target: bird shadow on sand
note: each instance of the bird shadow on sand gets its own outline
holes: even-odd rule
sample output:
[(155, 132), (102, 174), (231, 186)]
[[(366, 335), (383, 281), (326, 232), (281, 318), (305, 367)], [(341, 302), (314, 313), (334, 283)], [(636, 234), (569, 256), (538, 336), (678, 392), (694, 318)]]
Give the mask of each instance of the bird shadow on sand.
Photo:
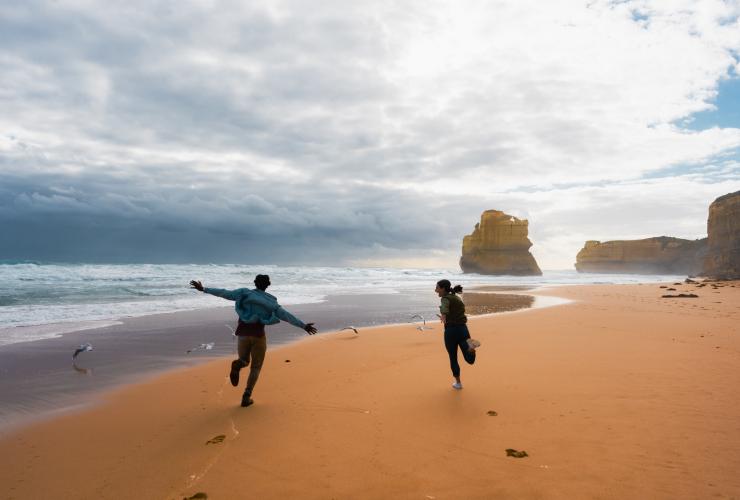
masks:
[(93, 368), (86, 368), (78, 366), (76, 363), (73, 363), (72, 366), (74, 370), (78, 373), (88, 376), (92, 376), (93, 372)]
[(183, 497), (183, 500), (204, 500), (208, 498), (208, 495), (204, 492), (198, 492), (193, 495), (189, 497)]
[(219, 444), (223, 442), (225, 440), (226, 436), (222, 434), (214, 437), (204, 443), (207, 445), (212, 444)]

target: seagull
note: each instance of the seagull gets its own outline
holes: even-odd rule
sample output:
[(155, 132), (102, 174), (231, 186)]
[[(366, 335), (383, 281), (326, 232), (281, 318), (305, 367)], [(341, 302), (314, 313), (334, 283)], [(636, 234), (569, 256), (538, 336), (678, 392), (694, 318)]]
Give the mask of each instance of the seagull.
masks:
[(418, 314), (416, 314), (411, 317), (411, 320), (418, 318), (422, 320), (423, 324), (422, 326), (417, 326), (416, 329), (420, 331), (431, 329), (433, 328), (430, 328), (426, 327), (426, 324), (425, 319), (422, 315)]
[(203, 343), (196, 347), (188, 350), (187, 349), (186, 353), (190, 353), (196, 350), (201, 349), (208, 350), (212, 350), (215, 344), (214, 342), (209, 342), (211, 343)]
[(416, 314), (412, 316), (411, 317), (410, 319), (412, 320), (416, 318), (418, 318), (422, 320), (425, 327), (425, 319), (422, 315), (418, 314)]
[(93, 346), (89, 343), (85, 343), (85, 344), (80, 345), (75, 351), (72, 358), (74, 360), (80, 353), (93, 350)]
[(359, 334), (359, 332), (357, 328), (353, 326), (350, 325), (350, 326), (345, 327), (340, 330), (341, 331), (346, 330), (350, 330), (354, 331), (355, 334)]
[(235, 330), (232, 326), (228, 324), (224, 324), (224, 325), (230, 332), (235, 342), (234, 347), (234, 352), (238, 354), (238, 347), (237, 345), (238, 341), (238, 337)]

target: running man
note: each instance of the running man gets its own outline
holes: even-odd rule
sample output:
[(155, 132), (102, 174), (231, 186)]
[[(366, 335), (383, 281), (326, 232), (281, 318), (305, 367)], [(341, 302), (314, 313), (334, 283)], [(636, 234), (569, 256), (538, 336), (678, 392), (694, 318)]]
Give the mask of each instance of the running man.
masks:
[(267, 346), (265, 332), (265, 325), (277, 324), (282, 320), (304, 330), (310, 335), (316, 334), (317, 330), (312, 323), (304, 323), (279, 305), (276, 297), (265, 291), (271, 283), (268, 275), (259, 274), (254, 281), (255, 289), (242, 288), (234, 290), (229, 290), (204, 287), (201, 282), (194, 280), (190, 282), (191, 287), (203, 292), (229, 300), (235, 301), (235, 307), (238, 317), (238, 326), (235, 333), (238, 340), (238, 358), (232, 362), (229, 376), (231, 384), (236, 387), (239, 383), (239, 373), (241, 369), (251, 364), (247, 385), (242, 397), (241, 407), (249, 407), (253, 402), (251, 395), (260, 373), (264, 360)]

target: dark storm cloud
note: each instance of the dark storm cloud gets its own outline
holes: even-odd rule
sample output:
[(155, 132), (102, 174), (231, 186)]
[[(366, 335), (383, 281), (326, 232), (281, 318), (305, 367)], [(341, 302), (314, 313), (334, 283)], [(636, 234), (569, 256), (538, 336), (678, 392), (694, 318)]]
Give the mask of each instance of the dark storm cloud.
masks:
[(97, 173), (74, 179), (64, 175), (0, 176), (0, 218), (5, 236), (0, 243), (0, 255), (45, 260), (83, 260), (87, 261), (126, 260), (201, 262), (216, 259), (240, 262), (309, 262), (336, 263), (339, 257), (370, 258), (376, 245), (391, 249), (424, 251), (429, 248), (457, 247), (459, 239), (455, 229), (441, 222), (449, 204), (429, 202), (408, 193), (370, 187), (355, 189), (307, 184), (275, 186), (268, 182), (251, 182), (248, 190), (226, 187), (189, 189), (187, 176), (180, 176), (181, 185), (160, 186), (157, 190), (139, 188), (155, 182), (121, 183), (112, 175)]

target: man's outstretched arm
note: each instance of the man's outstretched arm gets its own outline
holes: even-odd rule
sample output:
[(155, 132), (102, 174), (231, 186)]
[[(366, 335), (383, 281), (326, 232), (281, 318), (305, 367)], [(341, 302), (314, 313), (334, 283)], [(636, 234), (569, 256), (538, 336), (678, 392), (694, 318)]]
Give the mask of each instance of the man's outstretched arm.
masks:
[(315, 323), (304, 323), (300, 320), (294, 316), (282, 307), (279, 305), (276, 311), (276, 315), (278, 318), (306, 331), (310, 335), (317, 333), (317, 329), (313, 325)]
[(190, 284), (191, 288), (193, 288), (205, 293), (220, 297), (229, 300), (236, 300), (241, 293), (237, 290), (229, 290), (214, 288), (208, 288), (204, 287), (200, 281), (191, 280)]

